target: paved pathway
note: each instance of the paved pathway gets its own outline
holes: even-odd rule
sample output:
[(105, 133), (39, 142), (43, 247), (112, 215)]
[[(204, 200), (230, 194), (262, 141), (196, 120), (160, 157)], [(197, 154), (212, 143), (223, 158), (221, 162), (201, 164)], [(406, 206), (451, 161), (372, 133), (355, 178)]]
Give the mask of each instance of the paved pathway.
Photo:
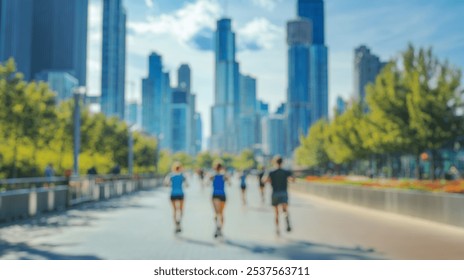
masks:
[(248, 206), (242, 206), (237, 181), (227, 189), (228, 197), (225, 213), (224, 241), (213, 239), (214, 228), (212, 207), (210, 197), (211, 187), (200, 187), (199, 180), (193, 177), (186, 192), (186, 211), (184, 216), (183, 233), (175, 237), (169, 198), (169, 188), (161, 188), (103, 202), (83, 205), (63, 213), (50, 215), (17, 224), (0, 226), (0, 259), (283, 259), (464, 259), (464, 230), (376, 211), (344, 205), (297, 193), (291, 193), (291, 216), (295, 230), (289, 234), (284, 232), (280, 238), (274, 232), (272, 209), (269, 205), (269, 188), (265, 205), (261, 204), (256, 180), (250, 177), (248, 193)]

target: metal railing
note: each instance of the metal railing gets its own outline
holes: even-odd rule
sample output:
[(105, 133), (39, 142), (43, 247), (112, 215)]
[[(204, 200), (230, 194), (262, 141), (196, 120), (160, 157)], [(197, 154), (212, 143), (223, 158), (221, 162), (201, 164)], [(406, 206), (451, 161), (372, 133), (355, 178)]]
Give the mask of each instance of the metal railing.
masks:
[(35, 216), (41, 213), (65, 209), (81, 203), (104, 200), (130, 193), (144, 189), (157, 187), (161, 182), (161, 178), (151, 175), (129, 176), (124, 175), (120, 176), (110, 175), (98, 175), (94, 176), (76, 177), (67, 178), (63, 177), (43, 178), (23, 178), (0, 180), (0, 184), (9, 188), (0, 192), (0, 222)]

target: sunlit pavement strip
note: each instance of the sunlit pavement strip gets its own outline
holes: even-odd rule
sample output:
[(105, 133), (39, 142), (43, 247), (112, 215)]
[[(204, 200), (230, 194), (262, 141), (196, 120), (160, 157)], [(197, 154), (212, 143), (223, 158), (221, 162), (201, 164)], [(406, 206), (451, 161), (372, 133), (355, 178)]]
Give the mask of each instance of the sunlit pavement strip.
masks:
[(290, 196), (290, 210), (294, 230), (289, 234), (282, 229), (282, 237), (276, 237), (273, 221), (273, 211), (270, 205), (270, 190), (267, 188), (266, 205), (261, 204), (256, 180), (250, 177), (248, 192), (248, 205), (242, 206), (238, 182), (234, 180), (227, 190), (228, 195), (225, 213), (224, 240), (215, 240), (210, 187), (202, 187), (194, 176), (190, 181), (190, 187), (186, 189), (185, 211), (182, 234), (175, 236), (168, 188), (161, 188), (99, 203), (87, 204), (60, 214), (51, 215), (14, 225), (5, 225), (0, 228), (0, 259), (221, 259), (464, 259), (464, 230), (335, 203), (293, 192)]

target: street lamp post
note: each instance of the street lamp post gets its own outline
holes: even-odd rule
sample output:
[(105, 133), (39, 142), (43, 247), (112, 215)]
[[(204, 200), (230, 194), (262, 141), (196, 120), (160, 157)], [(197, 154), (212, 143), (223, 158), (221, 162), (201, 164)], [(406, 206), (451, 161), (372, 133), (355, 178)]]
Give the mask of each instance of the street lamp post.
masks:
[(81, 119), (80, 112), (80, 104), (81, 96), (85, 95), (86, 91), (85, 87), (76, 87), (73, 94), (74, 98), (74, 115), (73, 113), (74, 121), (73, 126), (74, 130), (73, 137), (73, 175), (78, 177), (79, 173), (79, 163), (80, 141), (80, 117)]

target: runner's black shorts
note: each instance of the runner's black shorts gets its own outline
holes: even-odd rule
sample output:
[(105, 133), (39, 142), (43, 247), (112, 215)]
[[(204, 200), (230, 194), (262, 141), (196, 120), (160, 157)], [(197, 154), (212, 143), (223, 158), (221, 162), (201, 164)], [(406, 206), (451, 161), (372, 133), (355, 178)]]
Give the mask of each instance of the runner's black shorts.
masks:
[(265, 186), (265, 184), (261, 183), (259, 185), (260, 188), (264, 188)]
[(223, 202), (227, 201), (226, 200), (226, 196), (224, 195), (213, 195), (212, 197), (213, 201), (214, 199), (218, 199)]
[(244, 184), (243, 183), (240, 187), (242, 188), (240, 189), (246, 189), (246, 185)]
[(288, 194), (285, 192), (281, 192), (279, 193), (273, 193), (272, 196), (272, 206), (276, 206), (280, 204), (288, 204)]
[(170, 199), (172, 200), (170, 201), (179, 200), (184, 200), (184, 195), (171, 195)]

